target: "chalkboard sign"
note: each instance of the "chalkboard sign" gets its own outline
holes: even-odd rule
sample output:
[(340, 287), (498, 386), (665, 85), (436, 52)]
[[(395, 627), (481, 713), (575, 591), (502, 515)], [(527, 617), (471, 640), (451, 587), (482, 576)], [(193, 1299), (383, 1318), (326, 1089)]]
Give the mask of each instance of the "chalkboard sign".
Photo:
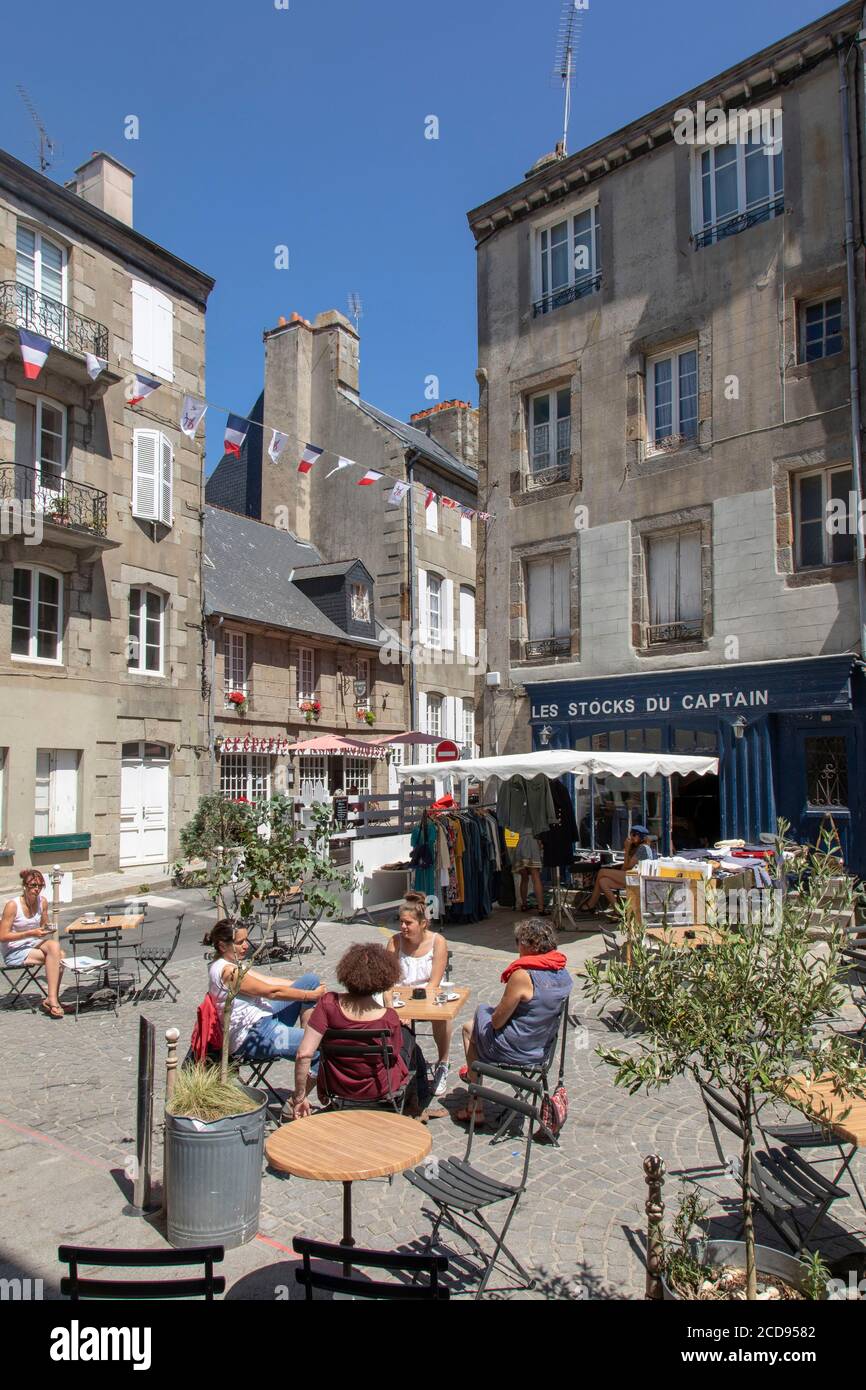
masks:
[(335, 796), (333, 799), (333, 816), (335, 823), (344, 828), (348, 822), (349, 802), (348, 797), (342, 796)]

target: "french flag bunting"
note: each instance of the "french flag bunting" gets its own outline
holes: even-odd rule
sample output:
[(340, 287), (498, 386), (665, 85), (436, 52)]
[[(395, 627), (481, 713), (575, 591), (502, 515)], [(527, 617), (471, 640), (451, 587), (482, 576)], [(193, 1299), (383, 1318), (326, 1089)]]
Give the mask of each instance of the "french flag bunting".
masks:
[(456, 509), (459, 505), (455, 500), (443, 496), (441, 499), (441, 505), (445, 508)]
[(337, 456), (337, 463), (335, 468), (331, 469), (329, 473), (326, 475), (326, 479), (345, 468), (355, 466), (355, 461), (345, 456)]
[(38, 377), (47, 358), (51, 345), (50, 341), (47, 337), (19, 328), (19, 338), (25, 378), (29, 380), (34, 380)]
[(239, 458), (242, 447), (248, 432), (249, 422), (242, 417), (229, 413), (224, 436), (224, 452)]
[(322, 455), (323, 450), (307, 442), (298, 466), (298, 472), (304, 474), (309, 473), (314, 465)]
[(289, 442), (289, 435), (276, 429), (272, 429), (272, 438), (268, 450), (268, 454), (273, 464), (278, 464), (283, 453)]
[(158, 380), (136, 373), (130, 386), (127, 398), (127, 405), (135, 406), (159, 388), (162, 383)]
[(367, 486), (376, 482), (382, 478), (383, 474), (375, 470), (367, 470), (363, 476), (357, 482), (357, 486)]
[(92, 381), (96, 380), (106, 368), (108, 364), (107, 359), (103, 359), (94, 354), (88, 352), (85, 354), (86, 360), (86, 368), (88, 375)]
[(432, 489), (428, 489), (426, 493), (424, 504), (425, 510), (431, 505), (436, 495)]

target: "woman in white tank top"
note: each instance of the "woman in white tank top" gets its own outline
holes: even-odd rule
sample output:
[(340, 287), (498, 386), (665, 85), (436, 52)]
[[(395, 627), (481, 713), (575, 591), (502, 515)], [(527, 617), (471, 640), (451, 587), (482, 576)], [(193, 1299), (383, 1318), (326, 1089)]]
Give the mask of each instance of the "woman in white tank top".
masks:
[[(389, 941), (387, 949), (397, 956), (401, 973), (401, 983), (410, 989), (417, 986), (430, 986), (430, 994), (435, 994), (445, 973), (447, 962), (447, 944), (443, 935), (429, 931), (426, 909), (420, 896), (401, 905), (399, 915), (400, 929)], [(431, 1025), (438, 1052), (438, 1057), (433, 1079), (432, 1090), (434, 1096), (441, 1096), (446, 1088), (449, 1069), (449, 1055), (453, 1026), (450, 1021), (442, 1020)]]
[(64, 1011), (59, 1001), (59, 985), (62, 968), (63, 953), (48, 924), (48, 901), (44, 893), (45, 883), (43, 875), (36, 869), (21, 870), (22, 892), (20, 896), (6, 902), (0, 920), (0, 948), (5, 966), (28, 965), (44, 965), (48, 996), (40, 1002), (42, 1010), (52, 1018), (64, 1018)]

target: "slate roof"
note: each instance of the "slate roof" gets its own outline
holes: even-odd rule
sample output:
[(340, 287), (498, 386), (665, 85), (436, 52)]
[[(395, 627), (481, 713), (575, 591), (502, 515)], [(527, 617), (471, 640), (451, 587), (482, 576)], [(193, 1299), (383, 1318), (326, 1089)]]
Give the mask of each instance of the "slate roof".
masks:
[(459, 480), (477, 488), (478, 478), (477, 470), (469, 466), (423, 431), (399, 420), (369, 403), (344, 392), (345, 398), (352, 401), (360, 410), (398, 438), (405, 447), (417, 450), (421, 455)]
[(205, 502), (256, 519), (261, 513), (263, 420), (264, 393), (261, 393), (249, 414), (250, 420), (258, 423), (251, 424), (241, 450), (240, 458), (230, 454), (225, 454), (207, 479), (205, 486)]
[(270, 625), (361, 646), (378, 646), (378, 642), (349, 634), (328, 619), (288, 576), (301, 566), (320, 573), (321, 556), (314, 546), (301, 542), (292, 534), (241, 515), (206, 505), (204, 532), (204, 568), (205, 612)]
[(346, 574), (357, 565), (363, 562), (354, 559), (331, 563), (314, 564), (298, 567), (295, 572), (295, 579), (304, 579), (332, 577)]

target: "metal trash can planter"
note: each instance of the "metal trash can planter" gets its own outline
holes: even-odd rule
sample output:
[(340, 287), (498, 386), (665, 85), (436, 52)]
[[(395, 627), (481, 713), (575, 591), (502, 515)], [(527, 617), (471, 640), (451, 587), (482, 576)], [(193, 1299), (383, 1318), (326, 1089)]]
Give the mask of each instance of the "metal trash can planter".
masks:
[(260, 1102), (256, 1110), (208, 1123), (165, 1112), (165, 1195), (168, 1239), (173, 1246), (180, 1248), (219, 1243), (229, 1249), (250, 1241), (258, 1231), (268, 1097), (261, 1091), (242, 1085), (245, 1095)]

